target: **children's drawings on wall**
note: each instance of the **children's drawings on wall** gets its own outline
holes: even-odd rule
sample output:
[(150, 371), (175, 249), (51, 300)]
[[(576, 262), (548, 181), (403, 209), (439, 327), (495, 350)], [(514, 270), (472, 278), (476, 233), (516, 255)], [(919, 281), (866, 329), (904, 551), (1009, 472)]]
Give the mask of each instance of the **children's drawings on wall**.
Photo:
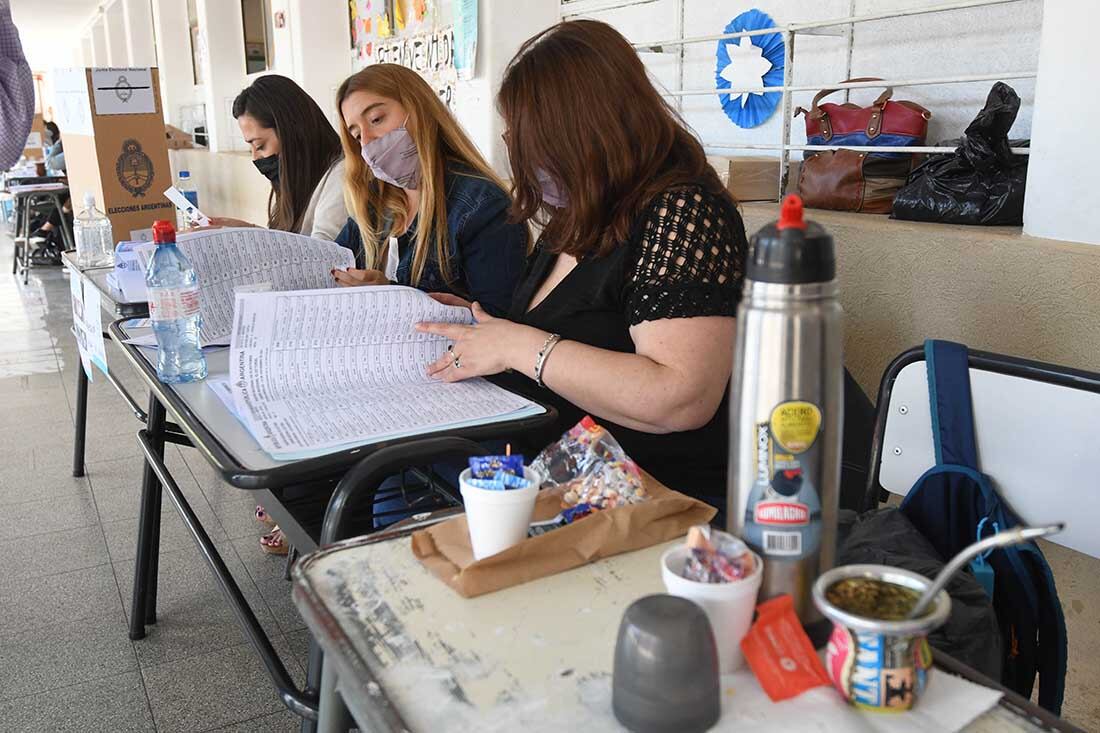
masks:
[[(351, 30), (352, 54), (355, 67), (360, 68), (377, 63), (394, 63), (415, 70), (425, 78), (448, 106), (453, 108), (455, 88), (458, 76), (456, 68), (455, 30), (452, 20), (452, 0), (349, 0), (349, 23)], [(466, 0), (466, 4), (474, 3), (476, 9), (476, 0)]]

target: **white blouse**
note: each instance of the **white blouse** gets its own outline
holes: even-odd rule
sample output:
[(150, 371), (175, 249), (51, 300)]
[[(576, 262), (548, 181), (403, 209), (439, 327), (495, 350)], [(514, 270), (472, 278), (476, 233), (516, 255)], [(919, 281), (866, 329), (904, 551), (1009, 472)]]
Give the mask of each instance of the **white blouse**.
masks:
[(300, 233), (311, 237), (328, 241), (334, 241), (348, 219), (343, 193), (344, 177), (344, 161), (341, 156), (328, 170), (315, 188), (304, 216)]

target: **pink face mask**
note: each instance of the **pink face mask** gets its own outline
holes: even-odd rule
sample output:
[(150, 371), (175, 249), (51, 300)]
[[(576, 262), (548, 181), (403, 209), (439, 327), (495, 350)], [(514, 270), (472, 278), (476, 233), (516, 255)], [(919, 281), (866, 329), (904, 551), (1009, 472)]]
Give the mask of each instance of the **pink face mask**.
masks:
[(377, 178), (403, 189), (416, 190), (420, 181), (420, 164), (416, 146), (406, 127), (408, 117), (404, 124), (379, 138), (362, 145), (361, 153), (364, 160)]
[(556, 208), (565, 208), (568, 204), (568, 195), (548, 172), (541, 168), (537, 168), (535, 172), (537, 182), (541, 189), (543, 201), (550, 206)]

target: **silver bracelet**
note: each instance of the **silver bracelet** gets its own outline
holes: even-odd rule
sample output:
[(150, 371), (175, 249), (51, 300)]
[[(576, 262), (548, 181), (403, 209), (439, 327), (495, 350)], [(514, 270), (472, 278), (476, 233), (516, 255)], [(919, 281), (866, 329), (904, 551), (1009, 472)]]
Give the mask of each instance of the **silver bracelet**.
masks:
[(552, 350), (561, 340), (560, 334), (551, 334), (545, 340), (537, 355), (534, 372), (535, 381), (539, 387), (546, 387), (542, 379), (542, 374), (546, 360)]

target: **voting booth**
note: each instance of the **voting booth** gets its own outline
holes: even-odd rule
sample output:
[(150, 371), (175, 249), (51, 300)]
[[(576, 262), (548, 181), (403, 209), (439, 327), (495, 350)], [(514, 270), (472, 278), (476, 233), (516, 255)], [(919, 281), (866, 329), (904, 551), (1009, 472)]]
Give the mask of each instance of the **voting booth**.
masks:
[(26, 141), (23, 152), (23, 157), (29, 160), (39, 161), (44, 159), (45, 155), (45, 124), (42, 114), (36, 113), (34, 116), (31, 128)]
[(174, 219), (174, 205), (162, 194), (172, 183), (157, 68), (74, 68), (57, 70), (54, 76), (55, 108), (64, 139), (69, 183), (75, 210), (82, 210), (84, 193), (90, 190), (96, 197), (97, 205), (111, 221), (115, 241), (148, 238), (141, 235), (158, 219)]

